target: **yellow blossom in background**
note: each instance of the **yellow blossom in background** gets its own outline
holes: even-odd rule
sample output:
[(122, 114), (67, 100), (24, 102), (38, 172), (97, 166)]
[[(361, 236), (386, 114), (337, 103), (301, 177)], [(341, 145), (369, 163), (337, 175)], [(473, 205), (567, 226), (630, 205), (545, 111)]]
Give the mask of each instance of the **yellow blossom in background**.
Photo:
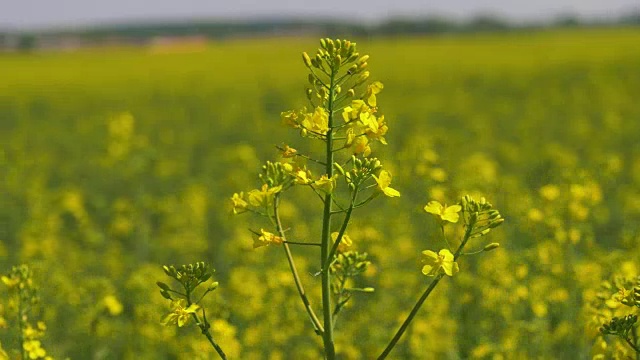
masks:
[(391, 174), (385, 170), (381, 170), (378, 177), (372, 175), (376, 182), (378, 186), (378, 190), (379, 190), (389, 197), (400, 197), (400, 192), (390, 187), (391, 181)]
[(41, 342), (38, 340), (27, 340), (23, 343), (23, 347), (26, 352), (27, 352), (29, 359), (38, 359), (42, 358), (46, 356), (46, 352), (41, 346)]
[(455, 205), (449, 206), (443, 205), (437, 201), (430, 201), (424, 208), (425, 211), (434, 215), (441, 221), (443, 222), (447, 221), (453, 223), (457, 223), (459, 219), (459, 213), (463, 208), (459, 205)]
[(539, 192), (541, 196), (545, 199), (549, 201), (553, 201), (557, 199), (560, 195), (560, 190), (558, 186), (552, 184), (548, 184), (540, 188)]
[(253, 249), (274, 244), (277, 245), (281, 244), (285, 241), (283, 238), (274, 234), (270, 232), (265, 231), (261, 229), (259, 234), (254, 237)]
[(192, 316), (200, 307), (196, 304), (192, 304), (186, 308), (186, 299), (180, 299), (178, 300), (172, 301), (171, 308), (172, 306), (172, 312), (166, 315), (162, 323), (167, 326), (176, 324), (180, 327), (186, 325)]
[(437, 167), (430, 170), (429, 174), (430, 178), (435, 181), (440, 182), (445, 182), (447, 179), (447, 173), (444, 169)]
[(0, 279), (8, 288), (11, 288), (15, 286), (20, 282), (19, 278), (11, 278), (6, 276), (2, 276)]
[(107, 296), (103, 298), (103, 303), (109, 314), (113, 316), (116, 316), (122, 313), (123, 309), (123, 305), (122, 304), (116, 297), (112, 295)]
[(438, 272), (441, 267), (447, 276), (452, 276), (458, 272), (459, 272), (459, 268), (458, 264), (454, 260), (454, 255), (447, 249), (441, 249), (438, 254), (430, 250), (426, 250), (422, 252), (423, 256), (423, 263), (425, 264), (422, 269), (422, 274), (429, 276), (435, 276)]
[(534, 222), (539, 222), (543, 220), (544, 218), (544, 214), (539, 209), (535, 208), (531, 208), (528, 212), (527, 216), (529, 219), (530, 220)]

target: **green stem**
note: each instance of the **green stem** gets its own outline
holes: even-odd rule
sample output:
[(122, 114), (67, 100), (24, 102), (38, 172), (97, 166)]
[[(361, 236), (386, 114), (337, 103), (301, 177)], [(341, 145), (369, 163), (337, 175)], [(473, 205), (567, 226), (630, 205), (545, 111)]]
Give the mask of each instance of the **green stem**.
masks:
[(26, 329), (25, 322), (25, 316), (23, 308), (23, 304), (22, 299), (23, 297), (20, 288), (18, 291), (18, 313), (19, 335), (20, 347), (22, 355), (22, 359), (28, 359), (27, 352), (24, 346), (25, 345), (24, 332), (25, 327)]
[[(214, 340), (210, 332), (210, 327), (206, 319), (204, 323), (200, 321), (200, 319), (195, 312), (191, 314), (197, 325), (201, 330), (202, 334), (205, 336), (216, 351), (222, 360), (227, 360), (227, 356), (222, 349)], [(192, 294), (188, 291), (186, 291), (187, 297), (186, 295), (187, 305), (189, 307), (192, 303), (190, 296)], [(204, 308), (203, 313), (204, 315)], [(187, 290), (189, 289), (184, 289)]]
[(636, 360), (640, 360), (640, 349), (638, 349), (637, 344), (636, 346), (638, 339), (637, 329), (634, 325), (632, 328), (631, 334), (632, 332), (632, 341), (633, 345), (630, 343), (635, 351), (635, 356)]
[(354, 208), (354, 206), (358, 192), (358, 188), (356, 187), (353, 193), (352, 199), (349, 207), (346, 212), (344, 220), (337, 237), (329, 253), (328, 257), (325, 261), (323, 268), (328, 268), (332, 261), (337, 251), (350, 220), (351, 215)]
[[(419, 310), (434, 289), (445, 274), (441, 271), (430, 284), (416, 303), (411, 311), (399, 329), (382, 353), (377, 360), (381, 360), (386, 358), (395, 346), (404, 333)], [(464, 247), (470, 238), (473, 227), (473, 224), (468, 224), (463, 240), (457, 249), (454, 255), (454, 262), (461, 255)]]
[[(324, 328), (323, 339), (326, 360), (335, 360), (335, 348), (333, 334), (331, 296), (331, 284), (330, 273), (326, 261), (328, 258), (331, 244), (330, 239), (332, 208), (333, 203), (331, 194), (326, 194), (324, 200), (323, 222), (322, 229), (320, 264), (322, 268), (321, 274), (322, 290), (322, 301)], [(330, 83), (328, 103), (328, 129), (326, 139), (326, 174), (330, 179), (333, 175), (333, 110), (333, 105), (335, 86), (335, 71), (332, 66), (330, 78)]]
[(636, 359), (638, 359), (638, 354), (640, 354), (640, 350), (634, 343), (634, 342), (627, 337), (623, 337), (623, 338), (633, 349), (636, 353)]
[(279, 194), (275, 196), (274, 203), (274, 212), (277, 231), (284, 240), (283, 246), (294, 280), (297, 290), (314, 327), (315, 332), (321, 335), (324, 331), (323, 327), (311, 306), (310, 302), (307, 297), (301, 281), (288, 244), (282, 225), (278, 210), (279, 200)]

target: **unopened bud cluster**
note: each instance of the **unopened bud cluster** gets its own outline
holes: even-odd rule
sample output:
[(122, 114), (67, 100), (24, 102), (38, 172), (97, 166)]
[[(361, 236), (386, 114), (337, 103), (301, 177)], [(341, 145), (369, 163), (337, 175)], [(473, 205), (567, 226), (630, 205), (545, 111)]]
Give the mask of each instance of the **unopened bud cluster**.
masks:
[(484, 197), (477, 201), (472, 198), (468, 195), (466, 195), (461, 199), (462, 213), (466, 224), (472, 231), (471, 237), (479, 237), (487, 235), (492, 229), (501, 225), (504, 221), (504, 220), (498, 210), (493, 209), (493, 207), (490, 203), (486, 201)]
[(338, 253), (335, 260), (330, 267), (330, 273), (340, 277), (354, 277), (360, 275), (365, 272), (371, 263), (368, 259), (368, 253), (360, 253), (356, 251), (346, 251), (348, 252)]
[(276, 162), (267, 161), (265, 165), (262, 166), (262, 171), (259, 175), (260, 180), (270, 188), (274, 188), (279, 186), (283, 188), (286, 188), (293, 185), (295, 178), (292, 174), (293, 169), (292, 165), (288, 163)]
[[(206, 263), (204, 262), (198, 262), (194, 264), (183, 265), (178, 268), (171, 266), (163, 266), (163, 269), (166, 275), (178, 281), (184, 288), (187, 293), (193, 291), (196, 287), (210, 279), (215, 270)], [(156, 283), (160, 287), (162, 296), (168, 299), (172, 299), (169, 293), (171, 290), (167, 284), (160, 282)]]
[(618, 335), (626, 338), (633, 328), (637, 321), (637, 315), (631, 314), (632, 315), (627, 315), (621, 318), (617, 317), (612, 318), (609, 323), (603, 325), (599, 330), (602, 334), (607, 335)]
[(332, 39), (326, 38), (320, 40), (320, 45), (314, 57), (310, 57), (305, 51), (302, 56), (305, 66), (318, 69), (327, 72), (334, 71), (346, 64), (354, 63), (349, 69), (350, 73), (358, 73), (362, 71), (368, 66), (367, 62), (368, 56), (366, 55), (361, 57), (356, 50), (356, 43), (348, 40)]
[(360, 158), (352, 155), (351, 161), (353, 168), (347, 172), (338, 165), (334, 163), (334, 167), (340, 174), (345, 176), (345, 181), (352, 191), (366, 181), (373, 175), (379, 172), (383, 167), (380, 161), (376, 157), (366, 158), (367, 157)]

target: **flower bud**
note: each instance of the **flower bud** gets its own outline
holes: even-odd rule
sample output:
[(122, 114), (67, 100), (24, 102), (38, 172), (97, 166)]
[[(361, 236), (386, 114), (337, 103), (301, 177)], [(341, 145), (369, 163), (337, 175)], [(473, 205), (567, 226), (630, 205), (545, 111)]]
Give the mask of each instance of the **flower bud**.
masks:
[(504, 218), (499, 218), (493, 221), (489, 224), (489, 228), (495, 228), (499, 226), (504, 222)]
[(161, 289), (166, 291), (170, 290), (170, 287), (166, 284), (162, 282), (158, 281), (157, 283), (156, 281), (157, 286), (161, 288)]
[(309, 56), (306, 52), (303, 52), (302, 55), (304, 64), (309, 68), (312, 66), (311, 60)]
[(166, 291), (164, 290), (162, 290), (160, 291), (161, 295), (162, 296), (166, 299), (171, 300), (173, 300), (170, 294)]
[(219, 282), (215, 281), (211, 283), (208, 288), (207, 291), (212, 291), (219, 287)]

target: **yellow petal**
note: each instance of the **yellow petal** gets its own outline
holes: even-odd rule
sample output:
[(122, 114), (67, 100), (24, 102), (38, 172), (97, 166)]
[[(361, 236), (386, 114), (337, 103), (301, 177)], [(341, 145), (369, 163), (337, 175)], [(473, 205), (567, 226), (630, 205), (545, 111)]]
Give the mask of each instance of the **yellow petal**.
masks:
[(436, 215), (440, 215), (443, 208), (443, 205), (441, 204), (437, 201), (430, 201), (424, 208), (424, 210), (428, 213), (429, 213)]
[(389, 197), (398, 197), (400, 196), (400, 192), (390, 187), (386, 187), (383, 191), (384, 194)]
[(438, 259), (438, 253), (437, 255), (434, 251), (428, 250), (424, 250), (426, 251), (422, 251), (422, 253), (427, 259), (425, 260), (431, 260), (436, 261), (434, 260)]
[(425, 275), (430, 276), (434, 275), (433, 274), (434, 267), (431, 265), (424, 265), (422, 269), (422, 273)]

